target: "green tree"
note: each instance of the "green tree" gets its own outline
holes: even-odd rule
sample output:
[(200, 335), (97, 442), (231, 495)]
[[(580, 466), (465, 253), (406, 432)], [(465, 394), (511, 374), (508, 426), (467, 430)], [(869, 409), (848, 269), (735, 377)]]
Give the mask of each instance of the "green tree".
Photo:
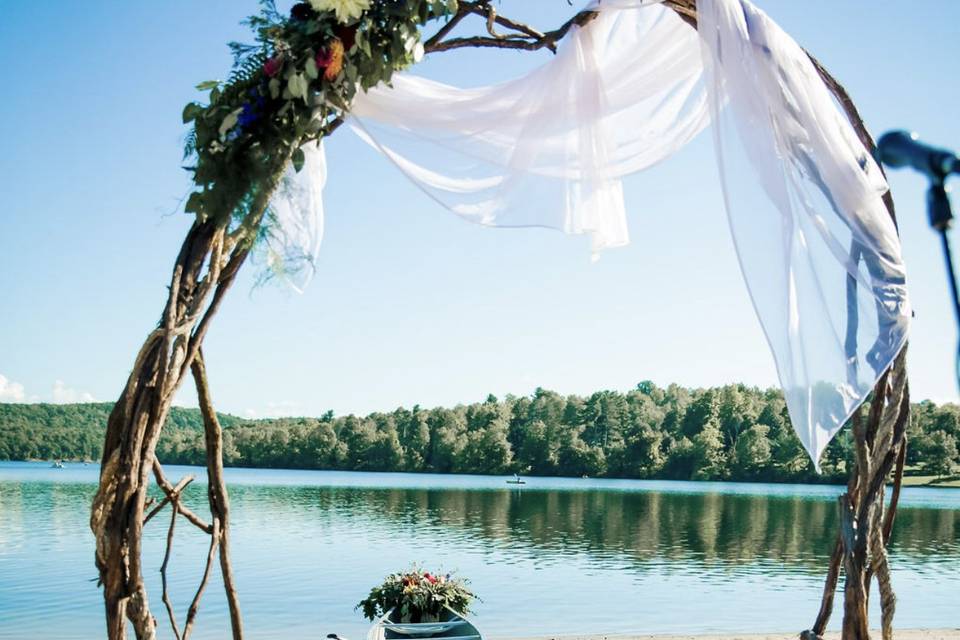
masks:
[(763, 424), (754, 424), (745, 431), (738, 437), (734, 450), (734, 464), (732, 470), (734, 477), (742, 479), (760, 479), (765, 477), (772, 457), (772, 449), (768, 436), (770, 428)]
[(667, 447), (667, 458), (664, 467), (664, 478), (688, 480), (693, 477), (697, 462), (694, 444), (688, 437), (682, 436), (677, 440), (671, 439)]
[(700, 391), (683, 415), (680, 430), (682, 435), (692, 440), (698, 434), (711, 422), (717, 423), (719, 416), (719, 409), (717, 395), (713, 389)]
[(505, 417), (494, 414), (488, 422), (473, 429), (467, 435), (467, 440), (457, 459), (456, 467), (458, 471), (469, 473), (481, 473), (498, 474), (506, 472), (511, 467), (512, 459), (512, 452), (508, 438), (509, 424)]
[(446, 409), (438, 409), (432, 415), (430, 421), (431, 426), (430, 453), (428, 464), (428, 468), (433, 471), (443, 473), (452, 472), (463, 448), (466, 440), (466, 423), (461, 413)]
[(924, 458), (923, 469), (925, 473), (939, 477), (951, 474), (958, 454), (956, 437), (944, 431), (935, 431), (930, 435), (923, 452)]
[(525, 430), (522, 442), (517, 452), (516, 461), (519, 471), (536, 475), (555, 475), (558, 469), (560, 444), (559, 439), (542, 420), (533, 420)]
[(342, 423), (337, 438), (346, 445), (346, 456), (343, 462), (347, 469), (362, 470), (369, 470), (376, 467), (372, 456), (374, 447), (377, 442), (376, 430), (372, 421), (368, 419), (361, 420), (351, 415), (346, 417)]
[(581, 437), (585, 427), (581, 426), (572, 427), (565, 426), (562, 436), (561, 443), (558, 453), (558, 469), (561, 475), (577, 477), (578, 476), (602, 476), (606, 467), (606, 462), (604, 454), (601, 448), (588, 445)]
[(724, 461), (724, 447), (723, 436), (716, 420), (711, 418), (704, 426), (702, 430), (693, 438), (693, 478), (708, 480), (721, 478), (725, 472)]
[(386, 416), (378, 423), (372, 445), (368, 451), (369, 460), (367, 469), (381, 471), (393, 471), (402, 470), (404, 466), (404, 450), (400, 443), (399, 434), (394, 421), (392, 417)]

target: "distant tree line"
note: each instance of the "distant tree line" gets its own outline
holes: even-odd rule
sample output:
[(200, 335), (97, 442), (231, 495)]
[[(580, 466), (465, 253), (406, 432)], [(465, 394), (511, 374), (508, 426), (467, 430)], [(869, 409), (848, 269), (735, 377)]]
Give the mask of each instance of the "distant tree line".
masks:
[[(530, 397), (487, 398), (484, 402), (447, 408), (401, 408), (388, 413), (323, 417), (247, 420), (223, 414), (225, 463), (231, 466), (386, 471), (501, 474), (514, 472), (533, 475), (679, 479), (783, 481), (828, 481), (844, 477), (853, 455), (850, 429), (844, 429), (832, 442), (821, 459), (822, 475), (817, 476), (789, 422), (781, 391), (738, 384), (706, 389), (688, 389), (674, 384), (662, 389), (648, 381), (627, 392), (601, 391), (586, 397), (537, 389)], [(0, 404), (0, 459), (99, 459), (110, 403), (63, 405), (33, 404)], [(949, 475), (960, 463), (960, 406), (926, 401), (914, 405), (908, 432), (910, 440), (908, 466), (915, 473)], [(202, 421), (199, 410), (176, 408), (170, 414), (157, 448), (158, 457), (165, 463), (204, 464)]]
[[(113, 407), (112, 403), (51, 404), (43, 403), (18, 404), (0, 403), (0, 460), (100, 460), (107, 419)], [(203, 422), (200, 410), (174, 407), (168, 416), (165, 429), (172, 433), (182, 431), (198, 432), (202, 437)], [(219, 418), (225, 428), (240, 423), (241, 419), (222, 413)]]

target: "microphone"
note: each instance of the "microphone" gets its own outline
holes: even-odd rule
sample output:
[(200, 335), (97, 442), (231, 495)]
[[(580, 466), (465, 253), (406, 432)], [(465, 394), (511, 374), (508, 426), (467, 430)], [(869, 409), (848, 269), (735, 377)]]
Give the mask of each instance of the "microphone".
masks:
[[(945, 185), (945, 180), (951, 172), (960, 174), (960, 160), (955, 153), (945, 149), (934, 147), (918, 141), (916, 134), (901, 130), (886, 132), (877, 142), (876, 153), (876, 160), (891, 167), (910, 167), (927, 176), (930, 182), (927, 194), (928, 219), (931, 227), (940, 235), (956, 320), (960, 328), (960, 286), (954, 266), (949, 239), (947, 234), (953, 218), (951, 204)], [(955, 365), (958, 384), (960, 386), (960, 346), (958, 346)]]
[(960, 158), (954, 153), (948, 150), (931, 146), (919, 141), (915, 133), (900, 130), (885, 133), (877, 142), (877, 154), (880, 161), (891, 167), (910, 167), (936, 181), (941, 181), (948, 175), (952, 173), (960, 173)]

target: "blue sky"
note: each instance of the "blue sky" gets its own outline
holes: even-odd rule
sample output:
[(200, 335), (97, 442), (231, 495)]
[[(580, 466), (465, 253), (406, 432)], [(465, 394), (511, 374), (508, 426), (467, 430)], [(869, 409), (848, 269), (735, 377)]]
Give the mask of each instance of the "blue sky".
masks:
[[(633, 243), (590, 264), (588, 240), (547, 231), (483, 229), (464, 223), (423, 196), (391, 166), (344, 129), (328, 141), (327, 226), (316, 277), (303, 296), (276, 285), (254, 288), (256, 269), (248, 265), (211, 330), (205, 347), (214, 398), (221, 410), (250, 416), (360, 412), (476, 401), (490, 393), (526, 395), (541, 385), (567, 394), (630, 388), (642, 379), (702, 387), (739, 381), (764, 386), (777, 384), (773, 364), (738, 271), (723, 211), (709, 134), (703, 135), (679, 155), (625, 183)], [(162, 3), (61, 1), (8, 3), (0, 27), (0, 66), (4, 71), (0, 124), (0, 401), (115, 400), (141, 342), (159, 317), (172, 263), (190, 219), (177, 208), (190, 183), (181, 166), (183, 104), (197, 97), (196, 82), (225, 76), (230, 64), (226, 41), (248, 38), (239, 21), (257, 8), (255, 0), (173, 0)], [(960, 95), (955, 69), (960, 2), (866, 3), (850, 0), (760, 0), (759, 5), (824, 62), (851, 92), (873, 132), (907, 127), (944, 146), (960, 148), (960, 129), (954, 116)], [(922, 178), (898, 171), (891, 176), (916, 312), (910, 356), (913, 397), (943, 402), (957, 399), (952, 360), (956, 337), (938, 241), (926, 225)], [(471, 51), (443, 53), (422, 63), (416, 71), (447, 81), (474, 84), (510, 77), (544, 61), (548, 54)], [(574, 10), (563, 0), (502, 0), (500, 12), (552, 29)], [(194, 404), (192, 393), (184, 392), (178, 402)], [(942, 74), (930, 60), (945, 61)]]

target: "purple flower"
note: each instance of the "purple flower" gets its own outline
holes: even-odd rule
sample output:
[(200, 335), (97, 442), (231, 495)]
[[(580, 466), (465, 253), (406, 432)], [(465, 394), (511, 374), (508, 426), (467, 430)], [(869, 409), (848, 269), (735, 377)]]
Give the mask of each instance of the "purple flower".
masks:
[(245, 103), (243, 106), (243, 111), (239, 115), (237, 121), (241, 129), (246, 130), (256, 123), (261, 117), (252, 103)]

